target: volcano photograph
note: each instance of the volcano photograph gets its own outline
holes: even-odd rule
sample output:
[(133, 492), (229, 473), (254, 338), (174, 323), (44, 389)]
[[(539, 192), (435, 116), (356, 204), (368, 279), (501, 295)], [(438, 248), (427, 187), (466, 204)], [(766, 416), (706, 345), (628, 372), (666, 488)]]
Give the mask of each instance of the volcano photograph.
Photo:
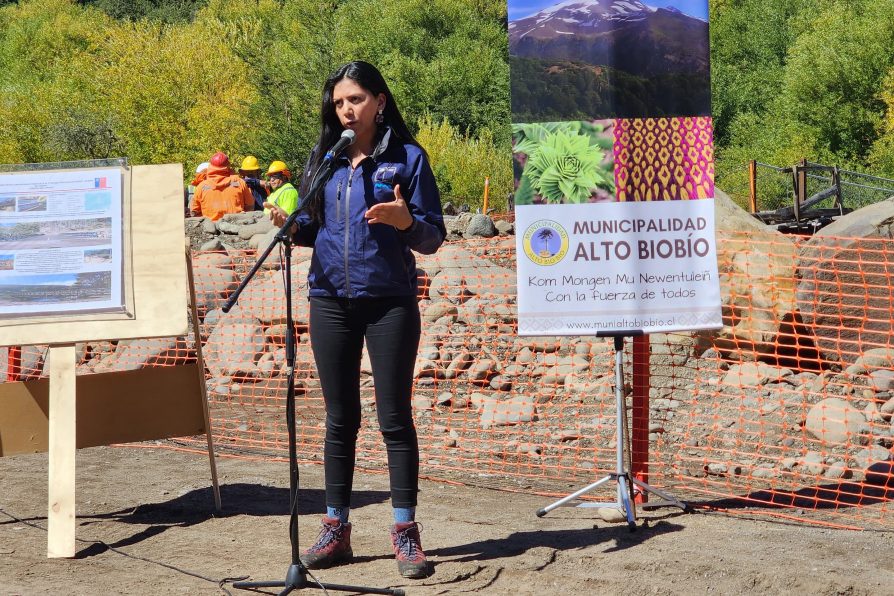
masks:
[(670, 116), (710, 116), (710, 97), (709, 37), (707, 0), (568, 0), (560, 3), (534, 0), (509, 0), (509, 34), (512, 116), (514, 122), (534, 122), (602, 118), (646, 118)]

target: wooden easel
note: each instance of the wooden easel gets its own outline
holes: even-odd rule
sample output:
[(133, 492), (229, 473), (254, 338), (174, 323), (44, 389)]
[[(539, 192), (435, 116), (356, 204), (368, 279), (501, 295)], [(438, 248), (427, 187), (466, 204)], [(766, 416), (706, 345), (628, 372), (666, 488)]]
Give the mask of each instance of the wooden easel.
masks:
[[(31, 324), (0, 327), (0, 345), (50, 344), (49, 379), (0, 384), (0, 456), (47, 451), (49, 459), (48, 478), (48, 557), (73, 557), (75, 553), (75, 455), (78, 448), (206, 433), (216, 508), (221, 506), (207, 402), (202, 351), (190, 254), (182, 252), (182, 165), (133, 167), (131, 214), (132, 272), (135, 317), (121, 320), (42, 320)], [(189, 290), (197, 359), (195, 364), (90, 375), (76, 376), (75, 341), (176, 336), (186, 335), (185, 293)]]

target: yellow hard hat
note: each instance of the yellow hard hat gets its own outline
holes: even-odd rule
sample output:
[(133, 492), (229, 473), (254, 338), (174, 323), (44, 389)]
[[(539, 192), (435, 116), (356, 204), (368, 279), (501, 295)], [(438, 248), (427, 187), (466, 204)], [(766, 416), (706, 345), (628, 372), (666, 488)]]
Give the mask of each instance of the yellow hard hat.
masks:
[(250, 171), (259, 171), (261, 168), (256, 156), (248, 155), (242, 160), (240, 168), (241, 170)]
[(275, 174), (280, 173), (288, 177), (290, 173), (286, 165), (283, 161), (275, 160), (270, 165), (267, 171), (267, 175)]

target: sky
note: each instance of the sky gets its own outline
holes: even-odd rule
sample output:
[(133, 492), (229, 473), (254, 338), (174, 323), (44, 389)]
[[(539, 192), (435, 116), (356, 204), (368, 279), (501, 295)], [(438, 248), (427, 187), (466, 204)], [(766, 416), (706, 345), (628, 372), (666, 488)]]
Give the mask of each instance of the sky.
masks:
[(0, 285), (12, 284), (31, 285), (73, 285), (77, 280), (77, 274), (73, 273), (65, 274), (49, 274), (27, 275), (17, 275), (0, 278)]
[[(704, 20), (708, 19), (708, 0), (640, 0), (645, 4), (655, 7), (662, 7), (673, 6), (684, 13)], [(509, 0), (508, 7), (509, 22), (515, 20), (529, 16), (543, 9), (559, 3), (564, 0)]]

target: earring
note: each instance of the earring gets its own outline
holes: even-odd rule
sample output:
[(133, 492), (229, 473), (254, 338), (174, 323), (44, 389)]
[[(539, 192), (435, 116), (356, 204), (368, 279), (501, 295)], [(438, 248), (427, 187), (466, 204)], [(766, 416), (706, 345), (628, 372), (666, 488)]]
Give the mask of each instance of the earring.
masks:
[(384, 122), (383, 109), (380, 109), (377, 114), (375, 118), (375, 122), (378, 124), (382, 124)]

